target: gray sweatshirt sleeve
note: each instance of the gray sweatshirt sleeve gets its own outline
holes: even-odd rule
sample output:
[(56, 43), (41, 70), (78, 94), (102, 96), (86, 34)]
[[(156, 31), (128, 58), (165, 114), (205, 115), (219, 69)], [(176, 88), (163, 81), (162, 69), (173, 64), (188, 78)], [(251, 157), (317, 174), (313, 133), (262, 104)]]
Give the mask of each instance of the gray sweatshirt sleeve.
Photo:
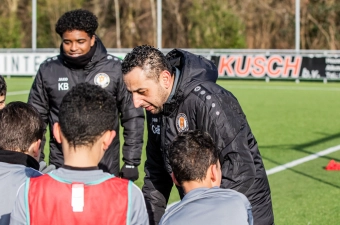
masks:
[(242, 200), (247, 211), (248, 220), (248, 224), (250, 225), (253, 225), (253, 221), (252, 208), (251, 204), (245, 195), (241, 193), (238, 193)]
[(129, 208), (128, 215), (130, 219), (130, 224), (133, 225), (149, 225), (149, 221), (145, 203), (143, 195), (140, 189), (131, 181), (130, 180), (129, 186), (131, 193), (130, 191), (129, 200)]
[(14, 207), (12, 211), (10, 221), (10, 225), (25, 225), (26, 223), (26, 219), (25, 200), (24, 202), (25, 194), (25, 184), (27, 183), (24, 183), (19, 189), (17, 195)]

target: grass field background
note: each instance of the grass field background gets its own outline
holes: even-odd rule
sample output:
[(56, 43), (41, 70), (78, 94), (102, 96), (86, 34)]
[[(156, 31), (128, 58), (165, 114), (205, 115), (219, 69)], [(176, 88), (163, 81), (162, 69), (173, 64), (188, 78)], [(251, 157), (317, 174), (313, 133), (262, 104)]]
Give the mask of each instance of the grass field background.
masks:
[[(292, 161), (340, 144), (340, 83), (303, 82), (297, 83), (288, 81), (284, 82), (274, 81), (267, 83), (263, 81), (247, 81), (219, 80), (218, 84), (231, 91), (238, 99), (247, 117), (252, 130), (259, 144), (260, 151), (267, 170)], [(339, 201), (340, 187), (340, 171), (326, 171), (324, 168), (331, 158), (340, 161), (340, 151), (339, 151), (268, 176), (271, 188), (275, 220), (276, 225), (294, 224), (323, 225), (339, 224), (340, 218), (340, 205)], [(32, 77), (22, 78), (15, 78), (6, 79), (8, 86), (8, 96), (6, 102), (15, 101), (27, 101), (28, 91), (33, 81)], [(144, 146), (141, 166), (140, 167), (140, 177), (135, 183), (141, 188), (144, 175), (143, 168), (145, 157)], [(174, 188), (169, 203), (179, 199)], [(44, 150), (47, 154), (47, 145)]]

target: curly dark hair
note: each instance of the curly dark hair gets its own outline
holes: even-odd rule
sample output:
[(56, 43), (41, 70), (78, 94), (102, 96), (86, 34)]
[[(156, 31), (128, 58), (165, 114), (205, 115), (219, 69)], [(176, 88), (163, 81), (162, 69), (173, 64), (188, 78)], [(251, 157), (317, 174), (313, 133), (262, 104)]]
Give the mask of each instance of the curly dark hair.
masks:
[(87, 83), (80, 83), (72, 88), (64, 97), (60, 106), (59, 115), (59, 122), (61, 130), (68, 142), (70, 146), (76, 147), (79, 146), (90, 146), (105, 132), (114, 128), (116, 119), (115, 115), (116, 105), (114, 97), (101, 87)]
[(178, 135), (172, 143), (169, 152), (169, 160), (175, 177), (178, 182), (182, 185), (186, 181), (201, 181), (205, 179), (209, 166), (212, 165), (217, 164), (219, 157), (218, 151), (216, 149), (213, 141), (211, 137), (208, 133), (197, 130), (192, 131), (188, 131), (180, 133)]
[(60, 17), (55, 26), (55, 31), (62, 37), (63, 33), (67, 31), (79, 30), (84, 31), (88, 34), (90, 38), (94, 35), (96, 30), (98, 27), (98, 23), (97, 18), (94, 14), (87, 10), (82, 9), (78, 9), (76, 10), (68, 11)]
[(7, 87), (6, 83), (4, 79), (0, 74), (0, 96), (6, 96), (7, 88)]
[(128, 73), (134, 69), (134, 68), (139, 67), (143, 70), (148, 78), (152, 78), (158, 80), (159, 76), (162, 71), (167, 70), (172, 74), (172, 68), (170, 64), (164, 55), (161, 51), (151, 46), (147, 45), (142, 45), (134, 48), (131, 52), (127, 54), (122, 63), (122, 71), (124, 75)]

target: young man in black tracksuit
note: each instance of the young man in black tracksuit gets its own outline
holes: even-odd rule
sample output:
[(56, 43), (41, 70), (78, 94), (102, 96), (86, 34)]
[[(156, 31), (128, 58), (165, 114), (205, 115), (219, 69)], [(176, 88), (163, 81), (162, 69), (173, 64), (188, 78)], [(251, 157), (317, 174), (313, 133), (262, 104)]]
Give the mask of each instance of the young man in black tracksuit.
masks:
[[(115, 109), (112, 113), (116, 115), (116, 121), (113, 130), (119, 131), (119, 117), (124, 130), (123, 159), (125, 163), (119, 172), (119, 152), (120, 146), (118, 133), (98, 166), (102, 169), (112, 174), (133, 180), (138, 179), (138, 171), (137, 167), (140, 163), (143, 138), (144, 113), (142, 109), (136, 109), (133, 104), (131, 95), (127, 90), (122, 78), (121, 65), (121, 60), (114, 56), (108, 54), (106, 48), (95, 34), (98, 24), (96, 16), (89, 11), (80, 9), (67, 12), (59, 18), (56, 24), (56, 32), (60, 35), (62, 42), (59, 55), (48, 59), (42, 63), (36, 76), (30, 92), (28, 102), (37, 108), (43, 119), (46, 126), (49, 125), (50, 130), (58, 120), (59, 107), (63, 97), (76, 84), (84, 82), (99, 85), (115, 97), (116, 105)], [(50, 163), (58, 167), (63, 166), (63, 156), (60, 144), (55, 141), (50, 131)]]
[(124, 79), (128, 89), (132, 94), (135, 107), (141, 107), (147, 109), (148, 138), (147, 149), (147, 159), (145, 165), (146, 176), (144, 180), (143, 191), (147, 206), (150, 220), (150, 224), (157, 224), (163, 214), (173, 185), (170, 174), (172, 173), (168, 157), (171, 143), (179, 132), (198, 129), (211, 135), (219, 152), (219, 157), (222, 168), (222, 178), (221, 187), (234, 189), (246, 195), (252, 205), (252, 209), (255, 225), (269, 225), (274, 223), (271, 199), (270, 189), (265, 170), (256, 140), (252, 133), (245, 116), (236, 98), (228, 91), (216, 84), (218, 75), (216, 66), (210, 61), (204, 58), (179, 49), (174, 49), (165, 56), (158, 50), (150, 46), (137, 46), (125, 58), (122, 64)]

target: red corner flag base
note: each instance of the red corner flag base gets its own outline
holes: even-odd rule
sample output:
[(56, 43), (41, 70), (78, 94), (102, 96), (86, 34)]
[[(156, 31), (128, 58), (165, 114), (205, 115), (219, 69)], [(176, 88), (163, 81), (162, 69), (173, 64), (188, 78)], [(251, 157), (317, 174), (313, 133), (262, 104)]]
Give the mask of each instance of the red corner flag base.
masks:
[(335, 160), (330, 160), (330, 161), (326, 167), (324, 168), (327, 170), (340, 170), (340, 162), (336, 162)]

